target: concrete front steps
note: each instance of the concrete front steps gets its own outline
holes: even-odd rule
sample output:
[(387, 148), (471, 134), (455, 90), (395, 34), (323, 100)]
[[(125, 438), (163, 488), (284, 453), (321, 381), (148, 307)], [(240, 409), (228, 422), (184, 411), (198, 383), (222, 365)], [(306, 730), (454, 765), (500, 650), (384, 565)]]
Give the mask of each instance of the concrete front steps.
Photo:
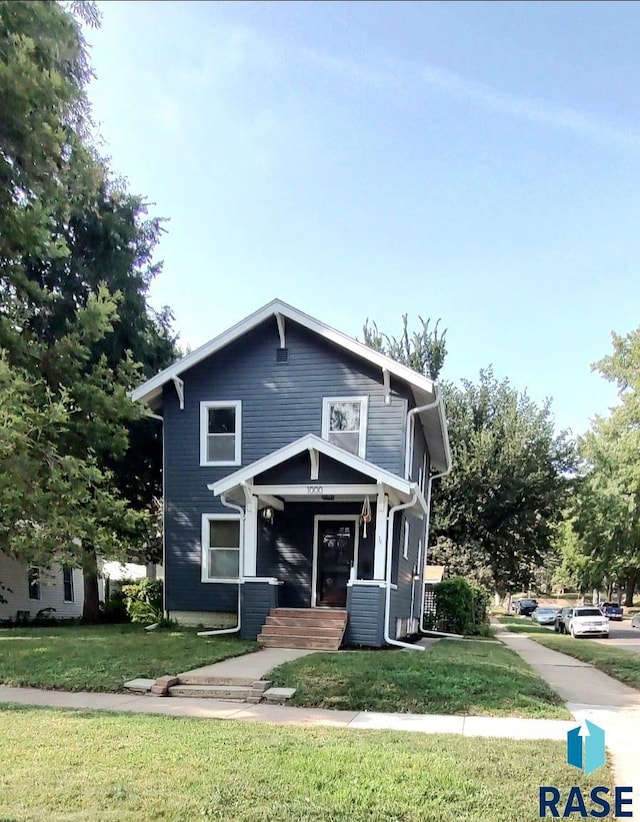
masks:
[(272, 609), (257, 639), (259, 645), (264, 648), (289, 648), (321, 650), (338, 650), (342, 644), (347, 624), (348, 612), (344, 609), (330, 608), (297, 609), (293, 608), (278, 608)]
[(198, 676), (182, 675), (176, 678), (177, 682), (168, 687), (166, 695), (174, 697), (208, 698), (236, 702), (247, 702), (256, 704), (260, 702), (271, 683), (265, 680), (255, 680), (239, 678), (230, 678), (210, 676)]

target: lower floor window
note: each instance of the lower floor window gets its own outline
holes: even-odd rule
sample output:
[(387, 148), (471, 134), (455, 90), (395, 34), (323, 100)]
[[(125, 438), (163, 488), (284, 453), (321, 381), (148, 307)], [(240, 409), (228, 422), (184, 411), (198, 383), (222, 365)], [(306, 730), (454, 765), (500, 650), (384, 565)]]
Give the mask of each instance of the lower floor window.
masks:
[(39, 570), (36, 568), (31, 568), (28, 572), (28, 581), (29, 599), (34, 600), (40, 600), (40, 579)]
[(202, 522), (202, 581), (234, 580), (239, 578), (240, 522), (239, 515), (203, 515)]
[(64, 602), (74, 602), (74, 592), (73, 569), (67, 566), (63, 566), (63, 576), (64, 598)]

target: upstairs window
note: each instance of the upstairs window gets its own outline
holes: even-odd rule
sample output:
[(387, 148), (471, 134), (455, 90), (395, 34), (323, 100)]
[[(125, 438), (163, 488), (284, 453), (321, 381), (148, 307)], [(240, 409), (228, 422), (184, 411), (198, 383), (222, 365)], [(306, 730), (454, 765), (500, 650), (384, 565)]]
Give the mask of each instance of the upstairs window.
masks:
[(216, 402), (201, 402), (200, 462), (201, 466), (241, 465), (241, 402)]
[(204, 514), (202, 520), (202, 574), (201, 578), (203, 582), (238, 580), (239, 575), (240, 519), (237, 515), (222, 515)]
[(327, 397), (323, 401), (322, 438), (362, 458), (366, 456), (367, 397), (349, 397), (345, 398)]

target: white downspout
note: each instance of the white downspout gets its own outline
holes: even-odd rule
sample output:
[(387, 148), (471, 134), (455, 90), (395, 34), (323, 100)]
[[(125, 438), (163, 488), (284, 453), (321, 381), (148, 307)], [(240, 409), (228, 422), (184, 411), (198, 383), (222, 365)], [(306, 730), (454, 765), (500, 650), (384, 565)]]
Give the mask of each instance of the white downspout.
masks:
[(241, 517), (241, 534), (239, 554), (238, 604), (237, 605), (237, 624), (234, 628), (229, 628), (198, 632), (197, 635), (204, 637), (228, 634), (239, 632), (241, 628), (241, 596), (243, 580), (244, 531), (245, 513), (244, 509), (239, 505), (227, 501), (225, 492), (220, 496), (221, 504), (228, 508), (234, 509), (240, 513)]
[[(427, 506), (427, 520), (425, 532), (425, 538), (424, 553), (425, 561), (422, 567), (421, 574), (421, 586), (420, 590), (424, 591), (424, 565), (426, 565), (428, 548), (428, 543), (430, 532), (430, 513), (431, 505), (432, 485), (433, 479), (439, 479), (451, 473), (452, 467), (451, 459), (449, 462), (449, 466), (445, 471), (429, 476), (428, 481)], [(424, 631), (422, 627), (422, 618), (419, 625), (419, 633), (432, 636), (437, 636), (452, 637), (462, 639), (462, 635), (445, 632), (439, 632), (434, 630)]]
[(393, 553), (393, 527), (394, 517), (396, 512), (414, 506), (417, 500), (417, 491), (414, 490), (411, 500), (406, 503), (395, 506), (390, 509), (388, 515), (387, 546), (386, 581), (385, 600), (384, 623), (384, 640), (388, 644), (408, 649), (424, 651), (424, 647), (418, 645), (414, 645), (391, 638), (389, 632), (390, 605), (391, 585), (391, 577)]

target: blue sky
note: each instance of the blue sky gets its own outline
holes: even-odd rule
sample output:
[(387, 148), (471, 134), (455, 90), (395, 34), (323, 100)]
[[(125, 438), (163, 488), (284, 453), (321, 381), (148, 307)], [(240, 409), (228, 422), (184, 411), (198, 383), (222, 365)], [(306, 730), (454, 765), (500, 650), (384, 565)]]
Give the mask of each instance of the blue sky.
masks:
[(102, 2), (103, 28), (88, 35), (96, 78), (89, 89), (95, 116), (115, 171), (154, 203), (154, 213), (170, 219), (159, 250), (165, 269), (152, 287), (154, 305), (171, 305), (182, 340), (195, 348), (276, 296), (358, 339), (367, 316), (392, 333), (399, 333), (402, 313), (442, 320), (450, 348), (442, 378), (475, 378), (486, 365), (540, 402), (550, 395), (558, 425), (582, 434), (594, 413), (603, 413), (615, 399), (615, 390), (590, 369), (590, 363), (610, 352), (610, 331), (625, 333), (640, 325), (640, 55), (637, 46), (639, 3), (276, 3)]

